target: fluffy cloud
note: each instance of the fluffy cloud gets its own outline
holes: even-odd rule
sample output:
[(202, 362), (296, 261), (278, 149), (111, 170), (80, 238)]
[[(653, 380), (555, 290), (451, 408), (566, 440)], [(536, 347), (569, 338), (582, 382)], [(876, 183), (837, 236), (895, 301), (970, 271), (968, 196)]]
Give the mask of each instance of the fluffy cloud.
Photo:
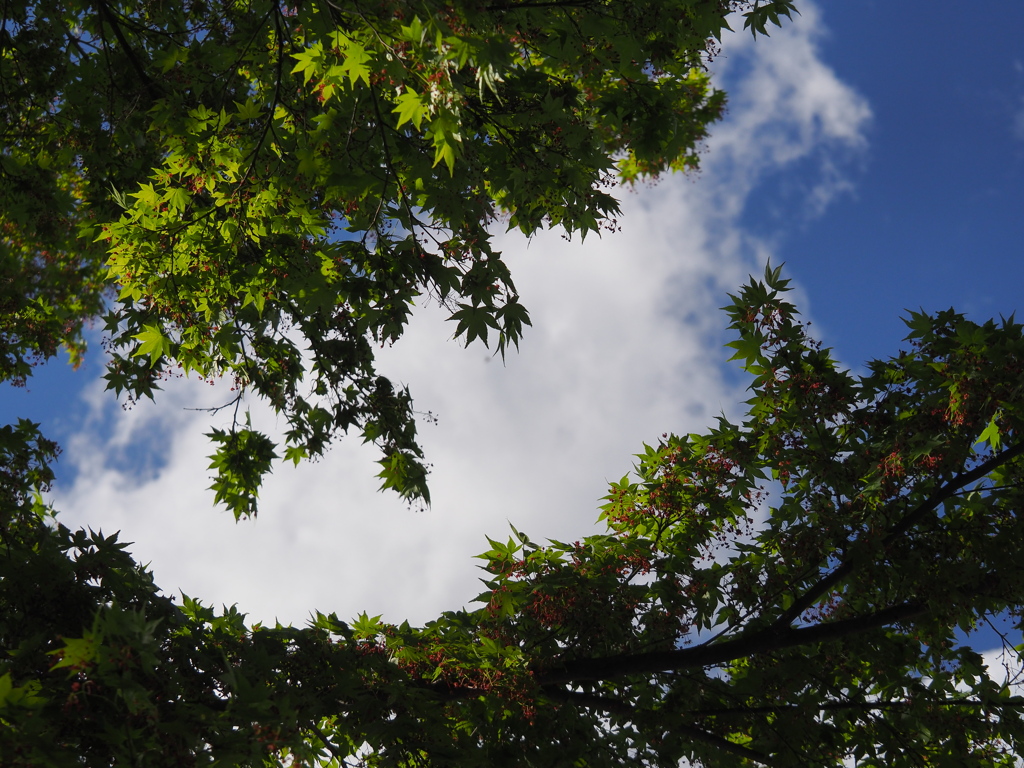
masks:
[[(420, 426), (424, 446), (432, 465), (433, 508), (416, 514), (393, 497), (376, 493), (374, 451), (345, 439), (319, 464), (277, 468), (264, 489), (259, 519), (235, 524), (227, 513), (212, 509), (206, 470), (211, 414), (183, 408), (215, 405), (226, 393), (195, 382), (176, 382), (158, 401), (121, 414), (98, 387), (87, 398), (95, 422), (68, 442), (67, 460), (77, 463), (76, 481), (54, 499), (65, 523), (121, 531), (139, 561), (151, 563), (159, 584), (216, 603), (236, 603), (254, 619), (302, 622), (314, 608), (350, 616), (362, 611), (418, 622), (468, 601), (479, 591), (473, 555), (486, 548), (485, 536), (506, 537), (510, 522), (536, 539), (574, 540), (591, 532), (605, 484), (630, 470), (631, 455), (666, 431), (696, 431), (742, 399), (742, 385), (723, 368), (724, 317), (716, 308), (769, 254), (766, 246), (744, 232), (741, 212), (763, 178), (809, 159), (817, 170), (804, 204), (819, 209), (844, 187), (843, 158), (861, 146), (869, 109), (819, 60), (815, 45), (823, 27), (813, 7), (805, 4), (798, 22), (753, 45), (746, 34), (728, 38), (715, 65), (731, 95), (729, 115), (709, 143), (704, 170), (697, 178), (673, 178), (623, 194), (622, 231), (578, 243), (543, 234), (528, 242), (509, 234), (500, 241), (534, 325), (504, 364), (479, 345), (464, 350), (449, 340), (453, 330), (437, 307), (420, 307), (404, 339), (381, 354), (383, 371), (411, 387), (418, 410), (436, 413), (439, 424)], [(259, 411), (254, 417), (273, 433), (273, 416)], [(216, 427), (229, 418), (222, 413), (211, 418)]]

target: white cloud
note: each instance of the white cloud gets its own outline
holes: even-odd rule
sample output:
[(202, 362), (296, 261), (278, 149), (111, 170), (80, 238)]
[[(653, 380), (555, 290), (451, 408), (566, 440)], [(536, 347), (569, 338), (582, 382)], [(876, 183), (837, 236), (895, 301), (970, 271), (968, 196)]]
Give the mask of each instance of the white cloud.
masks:
[(818, 181), (802, 201), (805, 210), (791, 212), (791, 218), (819, 215), (838, 194), (852, 189), (836, 161), (838, 157), (846, 161), (866, 147), (865, 131), (871, 121), (871, 110), (865, 99), (844, 83), (820, 58), (819, 43), (827, 34), (816, 6), (806, 3), (796, 21), (779, 29), (770, 28), (771, 38), (767, 40), (744, 33), (729, 38), (723, 46), (723, 55), (714, 63), (713, 70), (729, 82), (729, 119), (713, 131), (707, 167), (715, 174), (728, 167), (726, 183), (718, 185), (725, 194), (729, 222), (738, 215), (759, 182), (767, 176), (791, 169), (797, 163), (814, 160), (818, 167)]
[(1021, 695), (1024, 691), (1024, 670), (1020, 654), (1011, 648), (998, 648), (986, 652), (982, 654), (987, 673), (997, 684), (1009, 686), (1013, 695)]
[[(66, 523), (122, 530), (138, 560), (151, 562), (159, 584), (216, 603), (237, 603), (255, 619), (301, 622), (315, 608), (349, 617), (362, 610), (420, 622), (465, 602), (479, 592), (473, 555), (486, 548), (485, 534), (505, 538), (509, 521), (536, 538), (576, 539), (593, 531), (599, 496), (632, 465), (631, 455), (664, 432), (700, 430), (722, 410), (732, 411), (743, 394), (722, 375), (724, 315), (716, 310), (767, 254), (766, 246), (743, 232), (738, 217), (760, 179), (799, 160), (861, 146), (868, 107), (816, 57), (820, 19), (806, 4), (797, 23), (751, 45), (746, 34), (728, 38), (719, 66), (732, 94), (729, 118), (715, 129), (700, 177), (670, 179), (624, 196), (623, 231), (579, 244), (546, 234), (528, 243), (515, 236), (500, 239), (534, 326), (504, 366), (479, 345), (466, 350), (449, 341), (453, 328), (434, 307), (423, 307), (398, 345), (382, 353), (384, 371), (412, 388), (418, 410), (436, 412), (441, 423), (420, 426), (424, 446), (433, 465), (431, 511), (413, 513), (391, 496), (376, 493), (374, 452), (345, 439), (319, 464), (278, 468), (265, 487), (259, 520), (236, 525), (226, 512), (212, 509), (207, 477), (209, 415), (181, 410), (184, 405), (212, 404), (217, 394), (194, 382), (170, 387), (155, 407), (147, 403), (121, 416), (111, 437), (91, 429), (69, 443), (66, 459), (81, 465), (73, 487), (57, 490), (56, 505)], [(144, 438), (163, 447), (159, 468), (138, 479), (112, 459)], [(822, 207), (845, 182), (835, 169), (806, 203)], [(95, 393), (89, 405), (101, 414), (114, 407)]]

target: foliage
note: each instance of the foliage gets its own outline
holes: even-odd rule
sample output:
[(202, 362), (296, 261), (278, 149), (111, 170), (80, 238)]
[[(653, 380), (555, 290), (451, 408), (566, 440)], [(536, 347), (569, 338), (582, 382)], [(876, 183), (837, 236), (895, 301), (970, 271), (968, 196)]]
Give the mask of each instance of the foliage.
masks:
[[(951, 311), (909, 316), (909, 348), (859, 375), (844, 370), (805, 333), (777, 270), (750, 282), (727, 309), (738, 338), (729, 345), (753, 379), (747, 416), (736, 424), (724, 418), (705, 435), (669, 436), (640, 454), (635, 476), (613, 484), (602, 512), (608, 531), (574, 543), (536, 544), (519, 531), (482, 555), (487, 575), (479, 609), (448, 612), (424, 627), (390, 625), (365, 615), (350, 624), (319, 614), (308, 628), (246, 626), (237, 611), (215, 612), (186, 597), (181, 607), (162, 596), (113, 536), (70, 531), (45, 519), (25, 480), (20, 496), (6, 498), (0, 574), (0, 751), (3, 765), (240, 765), (677, 766), (682, 759), (709, 766), (1012, 766), (1024, 745), (1023, 699), (1009, 683), (990, 679), (963, 632), (1007, 613), (1021, 630), (1024, 589), (1022, 420), (1024, 416), (1024, 328), (1011, 320), (976, 324)], [(22, 424), (22, 451), (11, 432), (4, 433), (4, 469), (14, 476), (39, 463), (32, 424)], [(1015, 666), (1022, 647), (1005, 640)]]
[[(697, 146), (725, 103), (702, 69), (732, 9), (746, 9), (748, 26), (759, 32), (793, 8), (789, 0), (571, 0), (329, 0), (288, 5), (275, 0), (102, 0), (5, 3), (0, 31), (0, 124), (0, 379), (24, 380), (36, 359), (52, 356), (62, 343), (81, 353), (83, 322), (108, 305), (109, 387), (132, 400), (152, 396), (168, 375), (227, 376), (236, 386), (234, 435), (217, 443), (217, 495), (237, 515), (250, 514), (279, 441), (255, 433), (236, 417), (243, 393), (254, 392), (286, 417), (283, 457), (295, 461), (320, 455), (335, 436), (354, 428), (381, 448), (382, 483), (410, 499), (430, 501), (410, 394), (376, 373), (374, 349), (400, 338), (415, 300), (437, 300), (449, 310), (457, 338), (494, 344), (500, 353), (517, 344), (529, 320), (501, 254), (492, 247), (492, 224), (499, 221), (528, 235), (547, 225), (583, 236), (613, 224), (618, 207), (608, 188), (615, 177), (631, 181), (697, 165)], [(250, 466), (237, 445), (261, 445)]]

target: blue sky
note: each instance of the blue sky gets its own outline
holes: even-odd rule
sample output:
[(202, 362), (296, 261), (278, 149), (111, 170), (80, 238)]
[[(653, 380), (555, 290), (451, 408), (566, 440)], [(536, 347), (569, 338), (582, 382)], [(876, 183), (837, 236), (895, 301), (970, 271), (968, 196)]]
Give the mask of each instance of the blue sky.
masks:
[(1024, 252), (1024, 113), (1024, 3), (899, 3), (868, 1), (822, 3), (822, 17), (830, 32), (821, 40), (820, 55), (840, 79), (865, 97), (874, 117), (865, 131), (867, 146), (856, 162), (845, 165), (852, 190), (813, 220), (801, 222), (791, 203), (805, 181), (802, 173), (783, 168), (752, 196), (743, 219), (751, 229), (779, 236), (778, 256), (786, 260), (788, 271), (807, 291), (817, 325), (848, 364), (890, 354), (905, 331), (898, 319), (905, 308), (935, 310), (953, 307), (977, 320), (1023, 310)]
[[(415, 515), (393, 498), (376, 494), (371, 453), (346, 440), (318, 465), (277, 469), (264, 494), (259, 520), (237, 525), (210, 505), (203, 433), (223, 424), (189, 408), (218, 403), (223, 393), (195, 382), (177, 382), (159, 400), (124, 412), (102, 388), (99, 348), (79, 373), (50, 364), (23, 390), (0, 394), (0, 418), (31, 417), (65, 445), (54, 496), (66, 523), (124, 530), (139, 561), (151, 562), (160, 585), (219, 603), (238, 603), (256, 619), (302, 622), (314, 608), (350, 616), (362, 610), (421, 622), (479, 592), (473, 555), (486, 548), (484, 535), (503, 536), (510, 521), (536, 538), (575, 539), (590, 532), (605, 484), (629, 471), (633, 453), (665, 431), (699, 431), (721, 412), (736, 413), (746, 383), (725, 362), (725, 297), (768, 259), (785, 265), (813, 327), (848, 366), (895, 353), (905, 330), (899, 318), (905, 309), (955, 307), (977, 319), (1021, 310), (1024, 159), (1024, 5), (990, 6), (991, 14), (946, 2), (919, 5), (866, 2), (799, 5), (804, 14), (768, 41), (728, 36), (714, 68), (731, 97), (728, 118), (712, 132), (702, 173), (624, 194), (623, 232), (581, 244), (541, 235), (529, 243), (511, 234), (501, 242), (535, 326), (504, 367), (481, 347), (460, 350), (436, 308), (423, 307), (403, 341), (384, 354), (384, 369), (411, 387), (419, 409), (437, 412), (441, 423), (421, 429), (433, 472), (434, 508)], [(276, 432), (273, 415), (255, 409), (253, 420)]]

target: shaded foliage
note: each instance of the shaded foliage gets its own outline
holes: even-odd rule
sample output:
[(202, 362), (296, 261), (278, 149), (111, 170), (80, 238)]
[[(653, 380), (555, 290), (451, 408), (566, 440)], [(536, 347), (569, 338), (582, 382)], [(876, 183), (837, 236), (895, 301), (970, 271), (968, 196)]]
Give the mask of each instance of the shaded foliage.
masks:
[(350, 623), (318, 614), (307, 628), (246, 626), (236, 610), (217, 613), (187, 597), (180, 607), (162, 595), (114, 537), (64, 528), (51, 519), (32, 489), (46, 482), (50, 447), (27, 422), (0, 434), (0, 459), (16, 490), (5, 498), (0, 576), (0, 760), (6, 765), (84, 765), (676, 766), (684, 759), (707, 766), (1013, 766), (1021, 753), (1023, 700), (1011, 681), (993, 680), (961, 632), (1008, 614), (1016, 626), (1004, 649), (1019, 668), (1024, 562), (1021, 503), (1024, 329), (1012, 320), (977, 324), (953, 312), (910, 315), (908, 349), (858, 375), (844, 370), (805, 333), (777, 270), (751, 281), (726, 308), (738, 337), (729, 345), (753, 379), (747, 416), (699, 435), (667, 436), (640, 454), (635, 476), (612, 484), (602, 514), (608, 530), (577, 542), (539, 545), (518, 530), (482, 555), (486, 575), (478, 609), (448, 612), (423, 627), (388, 624), (365, 615)]

